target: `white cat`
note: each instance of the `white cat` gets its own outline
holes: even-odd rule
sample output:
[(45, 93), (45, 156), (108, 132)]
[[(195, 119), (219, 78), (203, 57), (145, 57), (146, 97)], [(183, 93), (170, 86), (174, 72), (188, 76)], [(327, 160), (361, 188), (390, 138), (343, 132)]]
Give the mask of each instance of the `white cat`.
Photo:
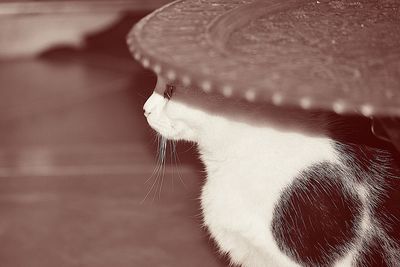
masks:
[[(293, 108), (283, 109), (264, 104), (256, 104), (238, 100), (226, 100), (217, 94), (205, 93), (194, 88), (188, 89), (177, 83), (169, 84), (159, 76), (154, 92), (144, 105), (144, 112), (150, 126), (162, 136), (171, 140), (185, 140), (197, 143), (201, 159), (206, 167), (207, 179), (201, 194), (201, 205), (205, 225), (218, 245), (221, 253), (227, 253), (233, 264), (246, 267), (337, 266), (400, 266), (400, 236), (399, 232), (400, 202), (393, 205), (388, 199), (389, 192), (400, 200), (400, 184), (389, 166), (392, 162), (388, 153), (349, 144), (331, 138), (330, 129), (339, 125), (330, 114), (304, 112)], [(386, 214), (379, 214), (384, 210)]]

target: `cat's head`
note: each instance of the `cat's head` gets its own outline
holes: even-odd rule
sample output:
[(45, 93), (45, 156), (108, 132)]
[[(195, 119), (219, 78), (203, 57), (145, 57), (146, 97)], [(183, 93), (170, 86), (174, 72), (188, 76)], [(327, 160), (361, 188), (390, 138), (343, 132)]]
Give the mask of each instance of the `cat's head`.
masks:
[(215, 98), (211, 99), (205, 93), (200, 90), (194, 90), (191, 88), (187, 88), (176, 82), (170, 83), (162, 77), (158, 77), (156, 86), (153, 92), (144, 105), (143, 109), (149, 125), (157, 132), (167, 139), (174, 140), (183, 140), (195, 142), (199, 142), (200, 138), (206, 129), (214, 129), (217, 122), (219, 116), (215, 116), (209, 111), (216, 107), (219, 100)]

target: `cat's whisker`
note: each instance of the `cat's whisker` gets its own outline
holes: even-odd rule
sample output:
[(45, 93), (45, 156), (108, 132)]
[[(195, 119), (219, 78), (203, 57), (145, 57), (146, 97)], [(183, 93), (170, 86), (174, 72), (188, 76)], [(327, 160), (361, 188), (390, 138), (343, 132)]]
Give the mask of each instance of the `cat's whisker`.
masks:
[(170, 143), (169, 141), (170, 150), (169, 148), (170, 152), (170, 159), (173, 170), (172, 175), (171, 182), (172, 190), (174, 191), (174, 166), (175, 168), (173, 160), (174, 157), (173, 152), (173, 146), (174, 142), (173, 139)]
[(166, 169), (165, 161), (164, 164), (162, 166), (161, 176), (159, 189), (158, 194), (158, 199), (162, 198), (161, 197), (161, 194), (164, 181), (165, 171), (165, 167)]
[(143, 201), (153, 192), (153, 201), (157, 194), (160, 200), (164, 183), (164, 179), (167, 167), (166, 164), (168, 150), (169, 148), (170, 158), (173, 167), (172, 186), (174, 186), (174, 181), (175, 168), (179, 179), (186, 189), (187, 187), (185, 183), (182, 178), (179, 168), (178, 163), (180, 163), (176, 148), (176, 141), (167, 139), (161, 135), (156, 136), (158, 148), (156, 157), (157, 165), (153, 172), (153, 174), (147, 179), (145, 183), (149, 183), (153, 179), (154, 179), (149, 187), (149, 189)]
[(152, 202), (154, 202), (158, 191), (159, 185), (161, 183), (162, 183), (161, 179), (163, 176), (163, 170), (164, 164), (163, 166), (162, 162), (158, 162), (155, 173), (153, 176), (154, 178), (154, 180), (149, 188), (149, 189), (144, 200), (152, 193), (153, 193)]
[(159, 147), (160, 141), (160, 135), (156, 133), (154, 141), (154, 143), (157, 143), (156, 158), (155, 158), (158, 165), (159, 152), (159, 148), (158, 150)]
[(158, 147), (157, 152), (156, 158), (157, 162), (158, 165), (162, 165), (164, 163), (165, 159), (165, 150), (166, 150), (164, 142), (165, 142), (165, 138), (160, 135), (158, 135), (158, 139), (157, 146)]
[(154, 183), (153, 181), (152, 185), (149, 188), (149, 189), (146, 194), (142, 201), (139, 203), (143, 204), (147, 199), (151, 192), (152, 192), (155, 185), (158, 180), (158, 172), (156, 177), (155, 175)]
[(161, 166), (161, 165), (157, 163), (157, 164), (154, 169), (153, 172), (149, 178), (147, 178), (147, 181), (146, 179), (145, 184), (147, 184), (151, 179), (155, 177), (155, 175), (159, 173)]
[(158, 185), (160, 181), (160, 172), (158, 172), (157, 175), (157, 177), (154, 183), (154, 185), (153, 189), (154, 189), (153, 193), (152, 202), (154, 202), (155, 201), (158, 190)]
[[(146, 200), (153, 190), (157, 183), (159, 179), (160, 174), (160, 170), (162, 166), (163, 165), (157, 164), (154, 170), (152, 175), (146, 180), (145, 184), (149, 183), (151, 179), (155, 178), (154, 179), (152, 183), (149, 187), (148, 191), (145, 196), (143, 200), (141, 201), (141, 205)], [(154, 196), (153, 199), (154, 201)]]
[(167, 143), (167, 139), (165, 137), (161, 136), (160, 138), (159, 149), (159, 160), (161, 164), (163, 164), (165, 163), (166, 151)]
[(172, 181), (174, 181), (175, 175), (174, 177), (175, 172), (177, 174), (179, 179), (181, 182), (185, 187), (186, 189), (186, 186), (182, 179), (179, 166), (178, 163), (179, 159), (177, 157), (176, 146), (176, 142), (175, 140), (171, 140), (170, 145), (170, 158), (173, 171)]
[(177, 169), (177, 174), (180, 181), (187, 190), (187, 187), (181, 175), (179, 167), (180, 163), (180, 161), (176, 148), (176, 141), (172, 141), (172, 149), (174, 157), (176, 169)]
[(161, 197), (161, 193), (164, 180), (165, 170), (166, 149), (167, 147), (167, 140), (165, 137), (161, 136), (160, 138), (159, 149), (159, 155), (158, 159), (160, 166), (160, 171), (157, 180), (159, 180), (159, 188), (154, 192), (158, 191), (159, 200)]
[[(154, 168), (153, 172), (149, 178), (145, 181), (145, 184), (147, 184), (154, 176), (155, 175), (159, 173), (160, 169), (162, 164), (159, 159), (160, 159), (160, 154), (159, 150), (157, 150), (156, 159), (156, 163), (157, 163), (155, 168)], [(158, 147), (159, 147), (160, 141), (160, 135), (157, 134), (156, 137)]]
[[(163, 179), (164, 181), (165, 169), (165, 159), (166, 151), (167, 139), (161, 135), (157, 134), (156, 137), (158, 148), (156, 157), (157, 163), (152, 175), (145, 181), (145, 184), (149, 183), (154, 177), (154, 180), (150, 186), (149, 185), (149, 189), (144, 198), (141, 202), (142, 203), (147, 199), (149, 195), (153, 192), (153, 201), (154, 201), (158, 191), (158, 194), (160, 199), (162, 189)], [(154, 191), (155, 188), (159, 188), (155, 190)]]

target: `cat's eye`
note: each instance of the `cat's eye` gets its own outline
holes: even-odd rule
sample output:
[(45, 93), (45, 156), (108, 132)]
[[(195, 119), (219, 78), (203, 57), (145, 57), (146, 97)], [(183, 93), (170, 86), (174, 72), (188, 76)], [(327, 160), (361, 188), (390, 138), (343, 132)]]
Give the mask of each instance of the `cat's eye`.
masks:
[(164, 92), (164, 98), (168, 99), (169, 100), (172, 96), (175, 89), (175, 86), (167, 84)]

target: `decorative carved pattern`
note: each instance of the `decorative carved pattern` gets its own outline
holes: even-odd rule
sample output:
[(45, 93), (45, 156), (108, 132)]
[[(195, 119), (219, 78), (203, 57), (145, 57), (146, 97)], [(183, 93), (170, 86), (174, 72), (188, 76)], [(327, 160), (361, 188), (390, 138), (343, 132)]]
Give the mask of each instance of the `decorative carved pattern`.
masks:
[(192, 1), (183, 0), (174, 2), (151, 14), (136, 25), (127, 38), (135, 58), (158, 73), (172, 80), (178, 79), (186, 85), (201, 88), (206, 91), (216, 90), (228, 97), (234, 96), (243, 97), (250, 101), (265, 101), (280, 105), (298, 105), (304, 108), (320, 108), (343, 113), (360, 112), (366, 116), (375, 115), (400, 115), (400, 0), (360, 0), (356, 1), (334, 0), (315, 0), (311, 1), (297, 0), (203, 0)]

